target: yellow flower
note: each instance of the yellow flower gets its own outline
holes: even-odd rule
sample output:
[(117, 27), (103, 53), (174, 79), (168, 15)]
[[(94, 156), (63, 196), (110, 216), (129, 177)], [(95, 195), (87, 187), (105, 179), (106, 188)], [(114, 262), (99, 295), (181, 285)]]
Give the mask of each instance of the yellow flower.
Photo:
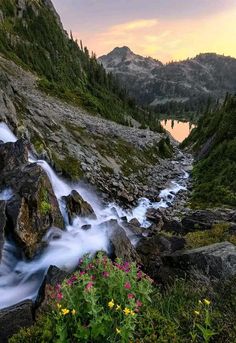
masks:
[(203, 300), (206, 305), (209, 306), (211, 303), (209, 300), (205, 299)]
[(57, 303), (57, 308), (60, 309), (62, 307), (61, 304)]
[(198, 302), (201, 306), (203, 304), (201, 300), (198, 301)]
[(132, 312), (127, 308), (125, 308), (123, 311), (125, 315), (128, 315)]
[(62, 309), (61, 311), (63, 315), (67, 315), (70, 311), (67, 309)]
[(132, 310), (131, 309), (130, 313), (133, 317), (135, 314), (136, 313)]
[(195, 315), (200, 315), (200, 312), (195, 310), (195, 312), (194, 310)]
[(71, 311), (72, 315), (75, 315), (76, 314), (76, 310), (74, 309)]
[(116, 305), (116, 309), (117, 311), (121, 309), (121, 306), (120, 305)]
[(119, 334), (121, 333), (121, 330), (117, 328), (116, 329), (116, 333)]
[(115, 304), (114, 305), (114, 300), (112, 299), (109, 303), (108, 301), (108, 306), (111, 310), (113, 308)]

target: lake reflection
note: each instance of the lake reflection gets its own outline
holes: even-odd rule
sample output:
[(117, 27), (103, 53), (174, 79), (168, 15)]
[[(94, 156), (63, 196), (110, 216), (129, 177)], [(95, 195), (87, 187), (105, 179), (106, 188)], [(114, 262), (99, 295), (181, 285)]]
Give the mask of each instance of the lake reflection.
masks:
[(181, 142), (186, 138), (188, 137), (191, 131), (191, 130), (196, 126), (188, 122), (184, 122), (176, 120), (172, 120), (170, 119), (168, 120), (162, 120), (161, 123), (164, 128), (179, 142)]

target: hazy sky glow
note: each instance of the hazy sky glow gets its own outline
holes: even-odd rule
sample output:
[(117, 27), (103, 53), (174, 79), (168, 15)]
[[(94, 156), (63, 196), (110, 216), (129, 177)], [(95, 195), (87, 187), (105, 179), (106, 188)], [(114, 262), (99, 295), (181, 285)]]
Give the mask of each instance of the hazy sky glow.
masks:
[(64, 26), (67, 30), (71, 29), (75, 37), (83, 40), (84, 44), (88, 46), (89, 50), (93, 50), (98, 56), (107, 53), (115, 47), (127, 45), (136, 53), (146, 56), (151, 56), (164, 62), (192, 57), (201, 52), (215, 52), (236, 57), (236, 0), (52, 0), (61, 17)]

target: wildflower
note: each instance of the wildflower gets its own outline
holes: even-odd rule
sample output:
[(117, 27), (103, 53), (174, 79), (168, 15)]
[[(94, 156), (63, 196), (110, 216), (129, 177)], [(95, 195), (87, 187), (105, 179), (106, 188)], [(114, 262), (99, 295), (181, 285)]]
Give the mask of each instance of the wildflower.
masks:
[(209, 300), (205, 299), (203, 300), (206, 305), (209, 306), (211, 303)]
[(58, 294), (57, 292), (57, 298), (58, 300), (62, 300), (63, 299), (63, 295), (60, 291)]
[(142, 279), (143, 275), (142, 271), (138, 271), (137, 276), (137, 277), (139, 280)]
[(57, 303), (57, 308), (59, 309), (63, 306), (61, 304)]
[(67, 315), (70, 311), (67, 309), (62, 309), (61, 311), (63, 315)]
[(139, 300), (136, 301), (136, 306), (139, 307), (143, 306), (142, 305), (142, 302)]
[(116, 329), (116, 333), (119, 334), (121, 333), (121, 330), (117, 328)]
[(124, 286), (125, 289), (131, 289), (131, 284), (128, 282), (126, 282)]
[(123, 311), (125, 315), (129, 315), (131, 311), (129, 310), (131, 309), (125, 308)]
[(89, 282), (86, 286), (85, 288), (87, 291), (90, 290), (93, 286), (93, 282)]
[(195, 315), (199, 316), (200, 314), (200, 312), (195, 310), (194, 313)]
[(96, 279), (95, 275), (92, 275), (91, 278), (92, 282), (93, 281)]
[(120, 305), (116, 305), (116, 311), (120, 310), (121, 308), (121, 306)]
[(109, 277), (109, 272), (106, 272), (106, 271), (102, 273), (103, 277), (105, 278)]
[(73, 275), (68, 281), (67, 279), (67, 284), (71, 286), (72, 284), (73, 286), (73, 284), (77, 279), (76, 275)]
[(76, 310), (74, 309), (71, 311), (72, 315), (75, 315), (76, 314)]
[(132, 293), (129, 293), (128, 295), (128, 299), (131, 299), (135, 297)]
[(87, 273), (84, 271), (80, 271), (80, 275), (82, 276), (83, 275)]
[(198, 301), (198, 302), (201, 306), (203, 304), (201, 300)]
[(111, 310), (113, 308), (115, 304), (114, 305), (114, 300), (112, 299), (109, 303), (108, 301), (108, 306)]
[(135, 314), (136, 313), (132, 310), (130, 310), (130, 313), (133, 317)]
[(58, 283), (55, 287), (56, 291), (59, 291), (61, 289), (61, 285), (59, 284)]

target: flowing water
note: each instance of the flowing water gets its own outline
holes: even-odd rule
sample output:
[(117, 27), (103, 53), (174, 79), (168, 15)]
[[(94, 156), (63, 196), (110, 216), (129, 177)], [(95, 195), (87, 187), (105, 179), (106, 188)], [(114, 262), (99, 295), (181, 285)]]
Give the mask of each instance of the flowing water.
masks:
[(185, 122), (181, 121), (168, 119), (169, 120), (162, 120), (161, 123), (165, 130), (166, 129), (178, 142), (182, 142), (185, 138), (187, 138), (191, 132), (191, 130), (196, 126), (189, 122)]
[[(67, 271), (73, 270), (78, 264), (81, 257), (86, 254), (93, 254), (100, 250), (108, 252), (110, 248), (109, 239), (109, 228), (102, 224), (112, 219), (116, 219), (122, 227), (121, 217), (126, 216), (129, 222), (132, 218), (137, 218), (144, 228), (151, 225), (146, 219), (146, 212), (148, 208), (153, 208), (168, 207), (168, 203), (173, 202), (176, 194), (182, 189), (186, 189), (184, 180), (188, 177), (187, 173), (183, 171), (183, 176), (178, 182), (172, 181), (169, 186), (160, 193), (161, 202), (151, 203), (148, 199), (144, 198), (140, 199), (138, 206), (131, 211), (125, 211), (114, 203), (104, 206), (97, 195), (87, 187), (78, 183), (73, 184), (66, 181), (56, 175), (56, 174), (47, 162), (42, 160), (38, 160), (29, 153), (29, 163), (36, 163), (42, 167), (47, 174), (59, 203), (61, 212), (63, 216), (65, 224), (65, 230), (63, 231), (56, 228), (51, 228), (45, 236), (44, 240), (47, 244), (46, 248), (41, 253), (41, 254), (30, 261), (25, 260), (14, 243), (8, 240), (4, 245), (2, 259), (0, 265), (0, 308), (4, 308), (12, 305), (27, 299), (36, 299), (39, 287), (42, 283), (48, 268), (52, 265)], [(76, 190), (92, 207), (98, 219), (93, 219), (76, 217), (73, 222), (73, 225), (68, 225), (68, 218), (65, 205), (61, 198), (70, 194), (72, 190)], [(0, 138), (4, 143), (9, 142), (15, 142), (17, 139), (14, 135), (4, 123), (0, 123)], [(8, 188), (0, 191), (0, 200), (8, 201), (13, 195), (12, 190)], [(136, 245), (137, 239), (126, 229), (127, 236), (130, 238), (132, 244)], [(80, 228), (86, 224), (91, 225), (91, 229), (86, 231)]]

